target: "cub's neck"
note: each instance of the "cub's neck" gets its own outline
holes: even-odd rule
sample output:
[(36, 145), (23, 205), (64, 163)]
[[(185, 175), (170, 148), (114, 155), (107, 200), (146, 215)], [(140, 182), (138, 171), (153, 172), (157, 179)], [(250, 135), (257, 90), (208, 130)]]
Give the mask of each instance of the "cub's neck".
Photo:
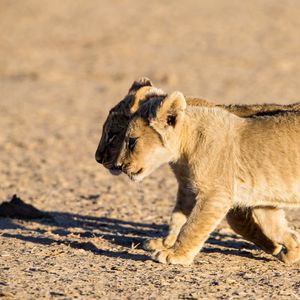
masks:
[(238, 137), (238, 129), (243, 126), (245, 120), (221, 108), (215, 107), (188, 107), (184, 117), (180, 137), (181, 143), (178, 156), (180, 160), (184, 159), (188, 162), (197, 159), (201, 159), (201, 156), (212, 151), (219, 151), (220, 149), (230, 145), (235, 142)]

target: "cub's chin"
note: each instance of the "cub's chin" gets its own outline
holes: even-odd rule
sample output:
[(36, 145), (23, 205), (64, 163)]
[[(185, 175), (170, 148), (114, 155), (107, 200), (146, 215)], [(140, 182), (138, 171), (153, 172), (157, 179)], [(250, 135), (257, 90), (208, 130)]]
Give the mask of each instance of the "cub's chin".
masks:
[(129, 177), (132, 181), (137, 182), (141, 182), (144, 178), (145, 177), (141, 174), (137, 174), (139, 175), (130, 175)]
[(143, 180), (146, 175), (143, 168), (141, 168), (138, 172), (134, 173), (129, 173), (129, 174), (127, 173), (128, 176), (131, 180), (135, 182), (139, 182)]

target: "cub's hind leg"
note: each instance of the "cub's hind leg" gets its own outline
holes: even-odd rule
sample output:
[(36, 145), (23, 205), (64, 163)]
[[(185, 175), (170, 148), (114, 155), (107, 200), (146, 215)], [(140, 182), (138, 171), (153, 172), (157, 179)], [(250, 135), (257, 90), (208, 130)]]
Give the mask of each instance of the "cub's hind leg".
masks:
[[(255, 208), (253, 211), (254, 216), (261, 227), (264, 233), (272, 240), (279, 244), (284, 246), (285, 249), (279, 253), (279, 257), (283, 262), (288, 263), (292, 263), (300, 261), (300, 236), (298, 232), (290, 228), (286, 219), (284, 210), (280, 209), (264, 208)], [(267, 211), (273, 210), (271, 214)]]
[(177, 200), (171, 216), (168, 233), (166, 237), (164, 238), (150, 239), (146, 241), (143, 246), (145, 250), (152, 251), (156, 251), (165, 249), (173, 246), (182, 227), (185, 223), (193, 208), (195, 204), (195, 195), (190, 189), (186, 188), (179, 184), (177, 195)]
[[(263, 208), (262, 212), (259, 211), (262, 209), (254, 208), (232, 208), (228, 213), (226, 217), (229, 224), (233, 230), (247, 240), (253, 243), (262, 249), (266, 252), (271, 254), (276, 255), (281, 251), (282, 247), (279, 243), (276, 242), (274, 237), (272, 233), (272, 229), (267, 227), (274, 227), (273, 223), (276, 223), (279, 213), (277, 209), (271, 208)], [(267, 221), (272, 219), (272, 225)]]
[[(286, 221), (284, 210), (271, 207), (258, 207), (254, 208), (244, 208), (246, 209), (238, 208), (232, 209), (227, 215), (228, 222), (235, 231), (246, 239), (252, 242), (265, 251), (274, 255), (278, 255), (281, 260), (286, 263), (292, 263), (300, 260), (300, 242), (299, 233), (289, 228), (287, 220)], [(283, 245), (285, 248), (285, 252), (281, 251)]]
[(281, 252), (279, 256), (280, 259), (285, 263), (289, 264), (293, 263), (298, 262), (300, 261), (300, 238), (299, 233), (291, 229), (290, 229), (284, 234), (283, 239), (283, 244), (286, 248), (286, 252)]

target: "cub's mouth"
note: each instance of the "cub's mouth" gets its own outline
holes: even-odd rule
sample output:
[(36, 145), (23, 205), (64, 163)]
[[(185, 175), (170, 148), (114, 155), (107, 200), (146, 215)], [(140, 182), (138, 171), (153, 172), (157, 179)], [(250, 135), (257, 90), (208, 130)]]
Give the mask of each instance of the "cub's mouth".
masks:
[(127, 175), (128, 175), (130, 179), (134, 181), (138, 181), (142, 179), (138, 179), (142, 173), (144, 169), (142, 168), (141, 168), (136, 172), (127, 172), (123, 170), (122, 169), (121, 167), (111, 166), (107, 168), (108, 169), (112, 175), (117, 176), (121, 174), (123, 172)]

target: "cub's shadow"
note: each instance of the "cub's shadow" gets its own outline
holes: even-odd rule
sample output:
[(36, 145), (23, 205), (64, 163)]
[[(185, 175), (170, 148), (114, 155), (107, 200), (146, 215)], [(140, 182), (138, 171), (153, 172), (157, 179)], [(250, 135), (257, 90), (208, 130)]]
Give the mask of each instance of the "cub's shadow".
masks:
[[(42, 224), (41, 229), (26, 227), (26, 222), (22, 222), (22, 225), (16, 224), (12, 219), (4, 218), (0, 218), (0, 229), (6, 229), (1, 236), (5, 238), (14, 238), (35, 243), (44, 245), (59, 244), (63, 244), (73, 248), (90, 251), (96, 255), (101, 255), (109, 257), (120, 258), (138, 261), (145, 261), (149, 259), (148, 253), (142, 254), (130, 253), (130, 249), (142, 249), (142, 244), (146, 239), (164, 236), (167, 234), (167, 226), (165, 225), (126, 221), (105, 217), (97, 217), (78, 214), (55, 212), (48, 212), (49, 218), (30, 220)], [(235, 255), (241, 257), (245, 257), (257, 260), (268, 260), (267, 258), (254, 256), (251, 251), (257, 248), (250, 243), (239, 240), (236, 235), (226, 235), (215, 232), (211, 234), (202, 251), (206, 253), (221, 253), (227, 255)], [(114, 245), (123, 247), (125, 251), (116, 251), (99, 249), (89, 238), (100, 238), (105, 240)], [(48, 224), (51, 228), (49, 236), (49, 230), (44, 229)], [(72, 239), (72, 236), (77, 236), (76, 240)], [(82, 237), (82, 241), (77, 240)]]

